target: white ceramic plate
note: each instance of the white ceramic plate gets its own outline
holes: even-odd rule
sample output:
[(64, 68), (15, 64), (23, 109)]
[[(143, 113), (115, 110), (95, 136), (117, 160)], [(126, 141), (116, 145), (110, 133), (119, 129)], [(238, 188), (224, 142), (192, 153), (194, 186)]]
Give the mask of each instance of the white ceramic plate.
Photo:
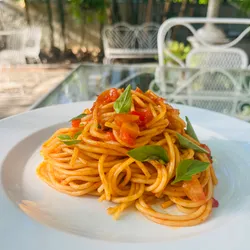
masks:
[(41, 159), (39, 155), (39, 149), (41, 145), (57, 128), (68, 125), (66, 121), (86, 108), (91, 106), (91, 102), (86, 102), (50, 107), (36, 110), (2, 120), (0, 124), (0, 241), (0, 250), (37, 250), (100, 249), (105, 250), (150, 249), (158, 247), (162, 249), (188, 250), (199, 249), (207, 250), (238, 249), (250, 249), (249, 239), (250, 217), (250, 124), (241, 121), (224, 115), (191, 107), (179, 106), (182, 116), (187, 115), (193, 123), (199, 138), (210, 146), (215, 160), (214, 166), (220, 183), (216, 188), (215, 196), (220, 202), (219, 208), (213, 210), (212, 215), (207, 222), (198, 226), (186, 228), (171, 228), (162, 226), (149, 221), (135, 211), (130, 211), (124, 214), (119, 221), (114, 221), (106, 212), (109, 203), (99, 203), (96, 198), (82, 197), (71, 197), (54, 190), (38, 179), (35, 172), (37, 166)]

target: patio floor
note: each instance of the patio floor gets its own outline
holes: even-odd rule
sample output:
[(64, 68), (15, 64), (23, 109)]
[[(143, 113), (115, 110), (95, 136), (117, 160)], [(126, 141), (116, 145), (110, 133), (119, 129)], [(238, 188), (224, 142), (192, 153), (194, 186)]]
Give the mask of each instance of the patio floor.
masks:
[(47, 65), (28, 65), (24, 66), (0, 67), (0, 119), (8, 116), (20, 113), (25, 111), (34, 103), (40, 98), (61, 82), (65, 77), (73, 68), (75, 66), (55, 65), (51, 66)]

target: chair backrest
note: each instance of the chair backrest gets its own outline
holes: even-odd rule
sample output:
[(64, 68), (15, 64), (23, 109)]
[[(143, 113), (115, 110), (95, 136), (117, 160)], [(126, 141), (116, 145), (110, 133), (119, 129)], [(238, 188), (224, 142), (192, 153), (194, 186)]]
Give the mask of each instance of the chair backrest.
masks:
[(230, 69), (245, 68), (248, 66), (248, 57), (245, 51), (241, 50), (243, 49), (235, 48), (221, 49), (215, 48), (199, 47), (201, 48), (196, 48), (191, 50), (187, 56), (186, 61), (186, 66), (192, 68), (226, 68)]
[(102, 35), (105, 56), (107, 57), (110, 52), (110, 50), (115, 49), (120, 49), (121, 51), (138, 50), (148, 50), (157, 49), (157, 36), (158, 30), (160, 26), (155, 23), (146, 23), (140, 26), (136, 25), (133, 26), (123, 22), (122, 23), (118, 23), (112, 26), (105, 26), (103, 30)]
[(116, 49), (135, 49), (136, 39), (135, 31), (133, 27), (133, 26), (130, 25), (126, 23), (119, 23), (112, 26), (105, 26), (102, 33), (103, 40), (104, 46), (104, 51), (106, 51), (111, 48)]
[(137, 35), (138, 47), (140, 49), (157, 49), (157, 37), (158, 31), (160, 26), (158, 24), (154, 23), (146, 23), (141, 26), (138, 26), (138, 31)]
[(6, 49), (9, 50), (15, 50), (20, 51), (24, 49), (26, 40), (27, 38), (27, 32), (24, 28), (24, 30), (14, 32), (14, 31), (10, 34), (6, 36)]
[[(175, 55), (165, 48), (165, 39), (166, 37), (173, 27), (178, 26), (183, 26), (187, 28), (201, 45), (203, 47), (214, 49), (226, 49), (231, 48), (241, 41), (250, 31), (250, 19), (226, 18), (172, 18), (167, 20), (161, 25), (159, 30), (157, 39), (158, 47), (158, 53), (159, 63), (162, 67), (164, 64), (164, 51), (172, 59), (182, 67), (186, 66), (184, 62), (177, 58)], [(210, 41), (205, 41), (199, 34), (193, 25), (197, 25), (198, 24), (204, 24), (208, 25), (215, 24), (229, 24), (246, 25), (246, 28), (238, 37), (231, 41), (223, 41), (226, 43), (220, 44), (212, 44), (208, 42)]]

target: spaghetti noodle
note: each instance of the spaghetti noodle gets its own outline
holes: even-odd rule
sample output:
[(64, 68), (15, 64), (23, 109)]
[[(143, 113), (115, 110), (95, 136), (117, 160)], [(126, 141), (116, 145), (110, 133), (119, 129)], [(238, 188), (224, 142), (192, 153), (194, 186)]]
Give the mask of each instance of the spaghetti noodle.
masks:
[[(59, 129), (43, 144), (41, 152), (44, 159), (37, 169), (37, 175), (52, 188), (69, 195), (76, 196), (90, 195), (99, 196), (99, 201), (109, 201), (116, 204), (107, 211), (114, 219), (118, 219), (123, 211), (128, 207), (133, 206), (148, 219), (162, 225), (183, 227), (196, 225), (201, 223), (209, 217), (214, 202), (213, 191), (217, 181), (212, 164), (211, 153), (208, 147), (199, 142), (194, 132), (190, 127), (186, 129), (186, 124), (179, 116), (179, 112), (150, 91), (144, 93), (139, 89), (134, 90), (110, 89), (99, 95), (91, 110), (86, 109), (83, 113), (72, 120), (72, 127)], [(175, 206), (180, 213), (171, 214), (167, 211), (161, 212), (156, 207), (159, 202), (163, 210)], [(183, 138), (187, 140), (190, 146), (184, 145)], [(138, 159), (144, 156), (148, 159)]]

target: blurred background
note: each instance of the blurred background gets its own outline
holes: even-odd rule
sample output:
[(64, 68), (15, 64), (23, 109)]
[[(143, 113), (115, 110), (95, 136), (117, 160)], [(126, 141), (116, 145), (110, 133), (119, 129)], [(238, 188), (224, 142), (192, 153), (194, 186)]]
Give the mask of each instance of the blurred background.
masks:
[[(154, 22), (160, 24), (164, 21), (172, 17), (206, 17), (208, 4), (208, 0), (106, 0), (0, 0), (0, 30), (8, 30), (24, 28), (26, 26), (37, 26), (41, 28), (41, 37), (39, 58), (41, 59), (41, 63), (62, 63), (67, 64), (81, 62), (102, 62), (104, 55), (103, 51), (101, 31), (106, 24), (115, 24), (121, 22), (126, 22), (133, 25), (139, 25), (148, 22)], [(221, 0), (218, 17), (224, 17), (237, 18), (244, 17), (248, 18), (250, 13), (250, 0)], [(236, 37), (240, 31), (234, 29), (229, 26), (226, 31), (229, 38)], [(179, 32), (176, 36), (176, 40), (185, 42), (186, 34)], [(34, 61), (27, 61), (27, 63), (34, 63)], [(1, 48), (5, 45), (2, 42)]]
[[(250, 11), (250, 0), (82, 0), (0, 0), (0, 119), (15, 114), (34, 108), (55, 104), (66, 103), (91, 99), (102, 90), (110, 86), (121, 86), (128, 84), (139, 84), (146, 89), (151, 88), (157, 89), (162, 88), (159, 94), (166, 96), (173, 93), (164, 89), (161, 84), (153, 84), (157, 77), (157, 67), (162, 64), (159, 61), (159, 47), (157, 50), (157, 36), (159, 28), (163, 22), (175, 18), (227, 18), (231, 20), (249, 19)], [(200, 47), (199, 42), (189, 29), (177, 25), (168, 32), (164, 44), (164, 66), (169, 67), (178, 67), (182, 69), (164, 70), (169, 72), (166, 78), (171, 79), (165, 85), (171, 88), (177, 88), (179, 83), (198, 72), (193, 70), (187, 72), (186, 68), (200, 68), (202, 61), (196, 60), (187, 66), (186, 59), (191, 50)], [(242, 116), (242, 111), (248, 118), (250, 108), (248, 92), (248, 64), (244, 72), (239, 70), (230, 72), (234, 77), (234, 83), (244, 78), (240, 85), (244, 85), (245, 90), (233, 87), (238, 91), (233, 97), (234, 111), (224, 105), (218, 109), (206, 104), (199, 106), (224, 113), (235, 115), (236, 110), (240, 110), (236, 116)], [(212, 33), (215, 37), (213, 41), (209, 41), (213, 46), (229, 43), (236, 40), (250, 24), (242, 22), (236, 25), (232, 22), (229, 22), (212, 27)], [(250, 52), (250, 35), (248, 30), (239, 40), (236, 47), (241, 49), (249, 58)], [(193, 90), (201, 88), (206, 89), (208, 85), (217, 93), (218, 89), (209, 83), (203, 83), (200, 77)], [(222, 90), (224, 100), (231, 89), (223, 84)], [(209, 78), (209, 82), (214, 81), (226, 81), (216, 75)], [(194, 24), (196, 31), (206, 26), (203, 22)], [(200, 35), (207, 34), (207, 43), (209, 39), (209, 30), (203, 29)], [(218, 67), (218, 58), (216, 64), (212, 64), (211, 68)], [(183, 99), (180, 103), (195, 105), (187, 102)], [(168, 51), (175, 57), (169, 56)], [(99, 64), (94, 66), (88, 63)], [(240, 108), (237, 102), (241, 102)]]

